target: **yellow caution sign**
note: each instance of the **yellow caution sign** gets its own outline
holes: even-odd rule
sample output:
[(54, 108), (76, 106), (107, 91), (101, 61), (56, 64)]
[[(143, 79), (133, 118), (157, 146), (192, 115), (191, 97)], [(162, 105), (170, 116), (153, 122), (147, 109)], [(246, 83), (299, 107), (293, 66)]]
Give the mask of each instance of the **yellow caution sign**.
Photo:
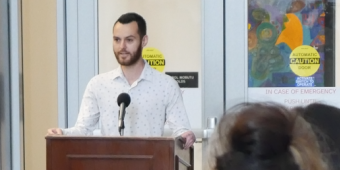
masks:
[(303, 46), (299, 46), (293, 50), (290, 56), (290, 67), (293, 72), (297, 75), (301, 77), (307, 77), (312, 75), (316, 73), (320, 66), (320, 56), (318, 52), (313, 47), (306, 45), (301, 45)]
[(148, 63), (151, 67), (161, 72), (163, 72), (165, 65), (165, 60), (163, 54), (157, 49), (152, 47), (148, 47), (143, 49), (142, 56)]

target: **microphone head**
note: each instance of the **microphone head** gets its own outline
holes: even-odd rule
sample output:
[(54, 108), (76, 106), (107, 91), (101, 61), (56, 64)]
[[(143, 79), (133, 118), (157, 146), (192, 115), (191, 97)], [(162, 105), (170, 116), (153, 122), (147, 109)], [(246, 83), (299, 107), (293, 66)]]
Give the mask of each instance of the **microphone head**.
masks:
[(131, 101), (129, 94), (125, 93), (121, 93), (118, 97), (117, 99), (117, 103), (119, 107), (121, 103), (124, 103), (126, 108), (127, 107), (128, 107)]

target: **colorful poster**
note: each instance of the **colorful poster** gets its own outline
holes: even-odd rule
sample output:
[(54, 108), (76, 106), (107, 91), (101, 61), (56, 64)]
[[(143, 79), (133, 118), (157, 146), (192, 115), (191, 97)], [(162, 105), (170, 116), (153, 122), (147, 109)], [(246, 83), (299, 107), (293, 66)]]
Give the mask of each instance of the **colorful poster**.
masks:
[(325, 87), (324, 75), (325, 61), (325, 25), (326, 5), (325, 0), (248, 0), (248, 87)]

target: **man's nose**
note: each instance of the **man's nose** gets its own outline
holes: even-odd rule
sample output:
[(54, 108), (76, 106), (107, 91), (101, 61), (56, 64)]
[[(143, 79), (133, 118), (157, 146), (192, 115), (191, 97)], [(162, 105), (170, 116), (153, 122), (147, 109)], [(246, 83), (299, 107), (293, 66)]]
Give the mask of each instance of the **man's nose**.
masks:
[(120, 44), (121, 49), (126, 49), (126, 41), (124, 40), (122, 40)]

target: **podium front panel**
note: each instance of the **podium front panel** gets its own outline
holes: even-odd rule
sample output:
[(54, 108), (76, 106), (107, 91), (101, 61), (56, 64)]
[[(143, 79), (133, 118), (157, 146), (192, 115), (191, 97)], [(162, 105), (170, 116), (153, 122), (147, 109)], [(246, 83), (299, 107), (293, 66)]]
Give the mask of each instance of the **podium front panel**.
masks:
[[(189, 155), (190, 150), (175, 151), (177, 147), (173, 138), (147, 138), (125, 137), (77, 137), (55, 136), (46, 136), (47, 152), (47, 170), (92, 170), (96, 169), (105, 170), (112, 170), (116, 169), (123, 170), (173, 170), (179, 168), (175, 166), (175, 161), (178, 160), (183, 161), (188, 170), (194, 162), (187, 160), (189, 156), (184, 156), (186, 151)], [(180, 153), (180, 155), (176, 155), (176, 153)]]

